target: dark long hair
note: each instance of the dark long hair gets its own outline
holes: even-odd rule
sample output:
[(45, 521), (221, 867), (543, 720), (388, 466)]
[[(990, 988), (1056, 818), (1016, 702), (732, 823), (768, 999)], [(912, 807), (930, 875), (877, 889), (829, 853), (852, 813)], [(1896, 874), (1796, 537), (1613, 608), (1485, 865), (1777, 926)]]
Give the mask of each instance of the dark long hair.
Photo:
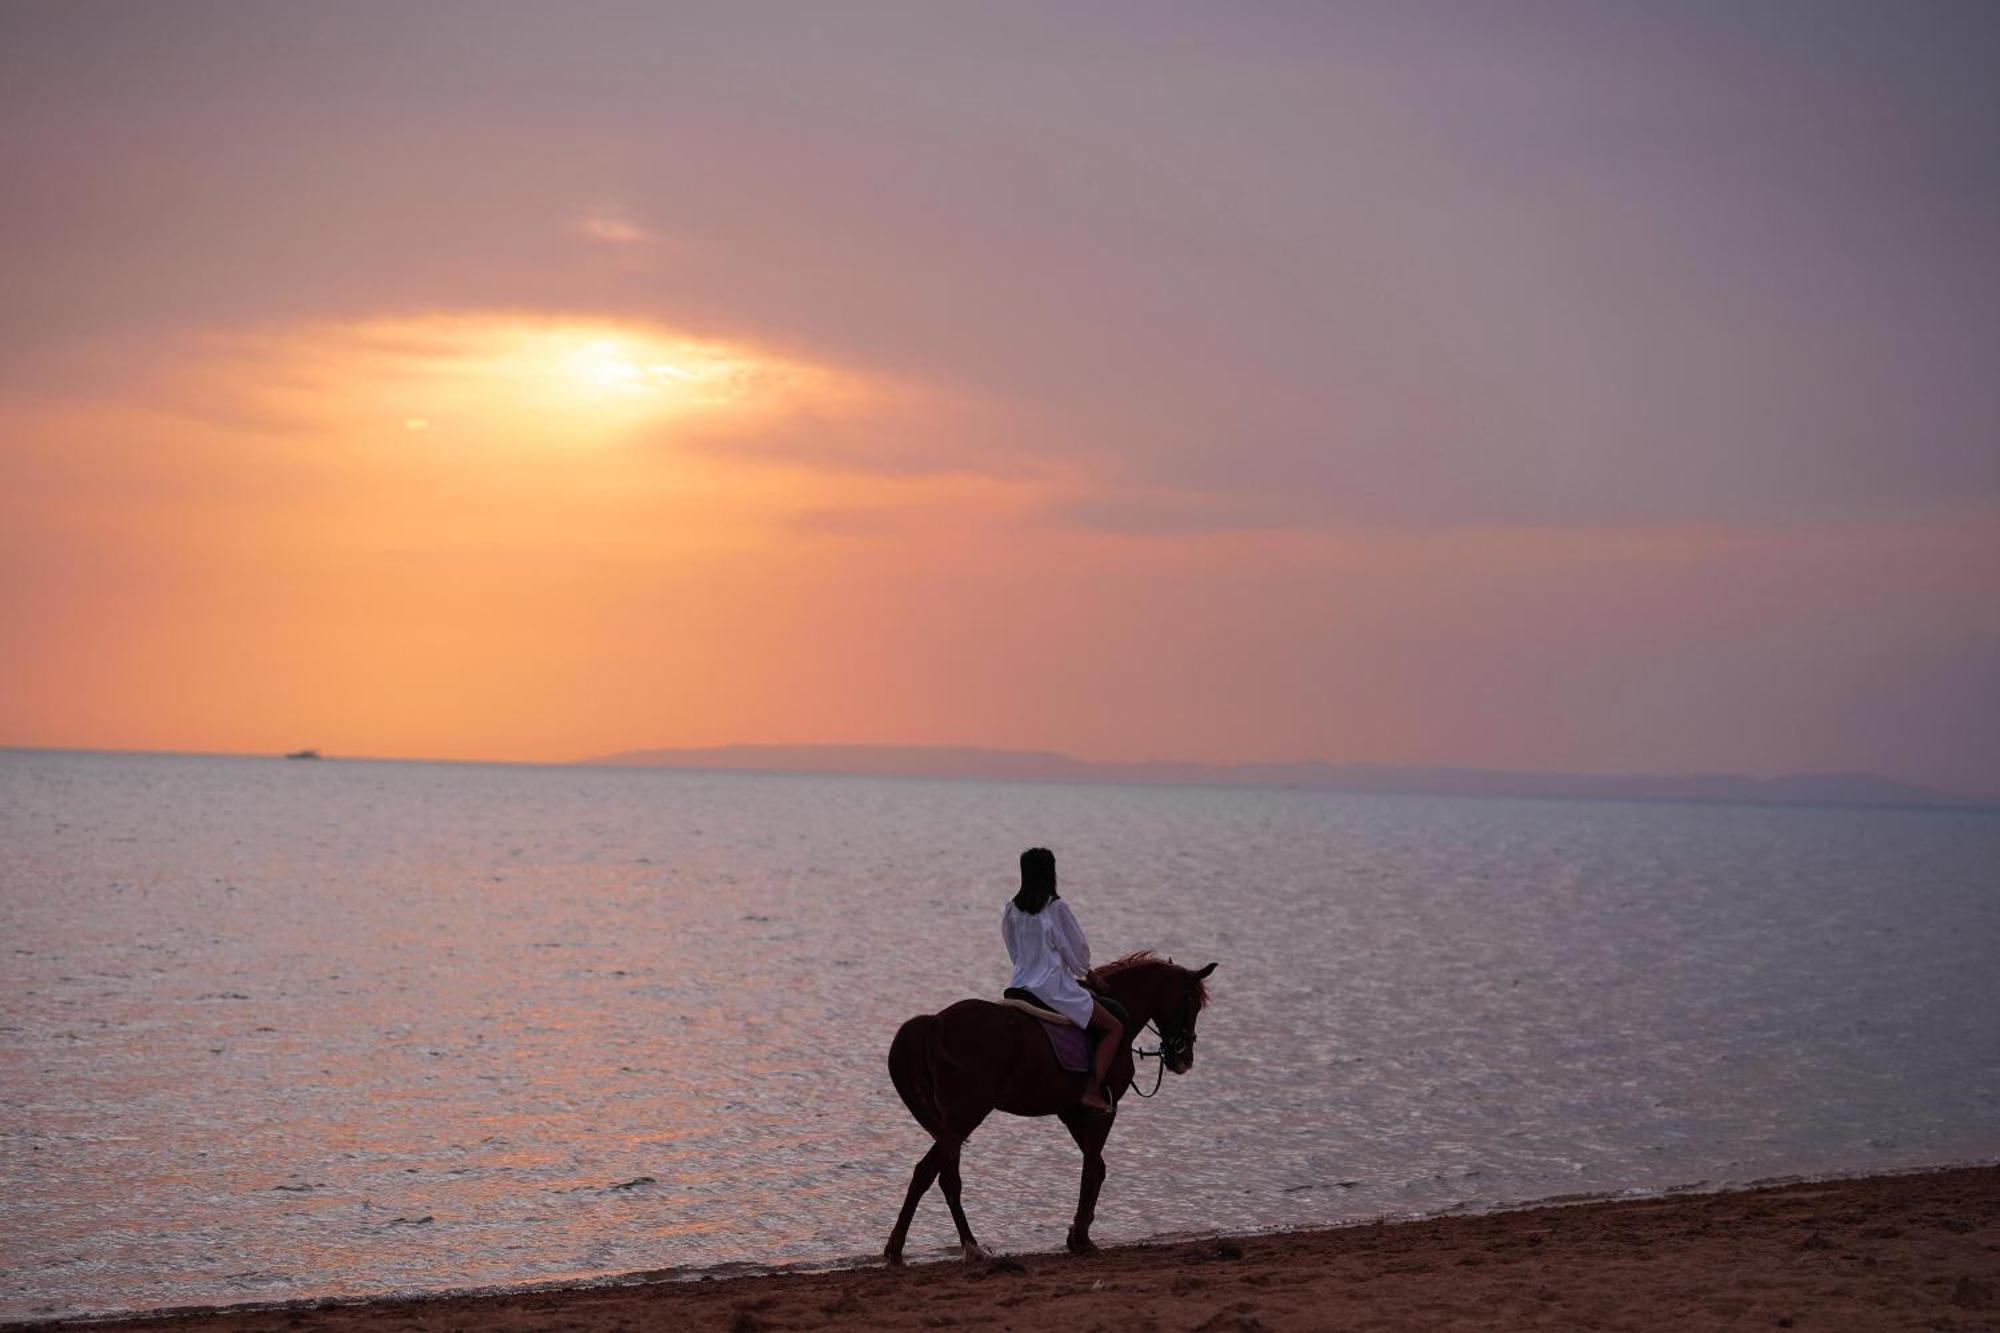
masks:
[(1038, 847), (1026, 850), (1020, 855), (1021, 887), (1012, 900), (1015, 907), (1027, 914), (1037, 914), (1052, 900), (1058, 897), (1055, 860), (1051, 850)]

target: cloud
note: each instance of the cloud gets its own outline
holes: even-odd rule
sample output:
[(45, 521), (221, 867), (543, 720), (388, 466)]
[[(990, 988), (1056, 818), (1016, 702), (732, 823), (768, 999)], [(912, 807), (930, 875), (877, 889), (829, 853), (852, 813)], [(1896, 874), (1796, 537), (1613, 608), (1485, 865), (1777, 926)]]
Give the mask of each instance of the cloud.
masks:
[(647, 274), (657, 271), (663, 258), (686, 248), (683, 243), (664, 233), (645, 226), (619, 211), (593, 211), (575, 218), (570, 225), (570, 231), (594, 249), (609, 255), (618, 271), (630, 274)]
[(668, 238), (615, 214), (597, 213), (578, 218), (573, 225), (576, 232), (586, 240), (599, 244), (614, 246), (658, 246), (668, 244)]
[[(799, 416), (860, 414), (883, 392), (860, 376), (782, 356), (747, 344), (703, 337), (652, 322), (584, 314), (476, 310), (432, 312), (211, 333), (172, 344), (145, 372), (143, 393), (181, 409), (244, 425), (308, 436), (396, 420), (407, 428), (476, 433), (491, 450), (529, 436), (546, 447), (581, 446), (676, 430), (711, 438), (733, 432), (752, 435)], [(99, 385), (111, 400), (140, 387), (129, 383)]]
[(1051, 500), (1040, 512), (1040, 519), (1052, 526), (1110, 535), (1170, 539), (1209, 534), (1263, 532), (1324, 526), (1324, 516), (1304, 515), (1278, 498), (1231, 492), (1145, 490), (1106, 484), (1090, 490), (1062, 495)]
[[(163, 364), (128, 363), (49, 399), (0, 394), (0, 614), (34, 650), (0, 662), (0, 736), (12, 742), (278, 749), (311, 737), (344, 751), (561, 758), (637, 744), (831, 739), (1053, 746), (1099, 757), (1342, 758), (1580, 768), (1874, 768), (1921, 780), (2000, 791), (1987, 665), (2000, 653), (1991, 589), (2000, 572), (2000, 512), (1859, 521), (1427, 526), (1341, 523), (1225, 493), (1156, 489), (1091, 468), (1038, 471), (941, 427), (929, 452), (898, 383), (649, 322), (485, 311), (246, 330), (178, 343)], [(886, 466), (853, 439), (814, 443), (809, 416), (846, 420), (860, 436), (883, 403), (911, 412), (904, 447), (925, 466)], [(624, 373), (664, 364), (716, 371), (682, 400), (684, 379)]]
[(54, 394), (19, 386), (0, 395), (0, 407), (18, 424), (0, 458), (23, 482), (46, 486), (50, 505), (73, 505), (94, 488), (123, 507), (130, 523), (206, 543), (238, 523), (278, 529), (289, 523), (377, 548), (478, 543), (518, 549), (572, 550), (582, 544), (643, 554), (780, 543), (797, 534), (893, 537), (909, 541), (1014, 523), (1047, 492), (1047, 478), (998, 463), (1005, 451), (983, 449), (975, 414), (949, 394), (654, 322), (594, 314), (471, 309), (256, 327), (183, 336), (121, 361), (84, 354), (89, 373), (46, 366)]

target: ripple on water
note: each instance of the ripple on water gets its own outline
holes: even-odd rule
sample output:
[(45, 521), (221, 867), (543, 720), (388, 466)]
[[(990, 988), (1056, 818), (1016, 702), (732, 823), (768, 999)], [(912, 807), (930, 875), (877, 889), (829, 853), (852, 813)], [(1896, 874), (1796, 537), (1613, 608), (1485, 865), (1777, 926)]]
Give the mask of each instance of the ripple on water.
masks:
[[(2000, 863), (2000, 819), (1977, 815), (706, 775), (587, 769), (0, 754), (0, 1316), (503, 1285), (624, 1272), (835, 1260), (876, 1252), (924, 1140), (888, 1087), (882, 1052), (901, 1019), (1005, 981), (996, 918), (1020, 847), (1054, 845), (1070, 896), (1103, 952), (1150, 946), (1221, 964), (1195, 1073), (1121, 1113), (1097, 1229), (1102, 1239), (1305, 1225), (1537, 1198), (1993, 1157), (2000, 1074), (1991, 865)], [(966, 1201), (983, 1240), (1004, 1250), (1060, 1246), (1078, 1179), (1075, 1149), (1055, 1125), (995, 1117), (966, 1150)], [(912, 1252), (952, 1239), (942, 1208), (925, 1207)]]

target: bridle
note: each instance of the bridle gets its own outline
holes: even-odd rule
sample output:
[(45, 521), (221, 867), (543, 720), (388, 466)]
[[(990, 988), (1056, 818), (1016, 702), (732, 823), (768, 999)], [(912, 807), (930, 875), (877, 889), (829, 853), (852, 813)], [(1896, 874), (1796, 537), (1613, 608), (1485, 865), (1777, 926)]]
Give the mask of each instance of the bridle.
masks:
[(1196, 1011), (1196, 982), (1191, 976), (1186, 982), (1179, 1011), (1172, 1030), (1156, 1019), (1149, 1020), (1148, 1024), (1160, 1038), (1160, 1046), (1149, 1051), (1135, 1046), (1131, 1049), (1135, 1059), (1159, 1059), (1154, 1088), (1151, 1092), (1140, 1091), (1135, 1077), (1130, 1089), (1143, 1099), (1154, 1097), (1159, 1091), (1169, 1064), (1191, 1065), (1195, 1040), (1194, 1021)]

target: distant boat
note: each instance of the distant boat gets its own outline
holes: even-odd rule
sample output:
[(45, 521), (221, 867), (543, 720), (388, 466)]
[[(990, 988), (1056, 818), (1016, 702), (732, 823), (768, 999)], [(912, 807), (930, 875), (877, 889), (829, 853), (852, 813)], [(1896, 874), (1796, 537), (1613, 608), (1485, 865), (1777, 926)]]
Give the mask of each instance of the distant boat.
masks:
[(315, 749), (308, 748), (288, 753), (283, 757), (294, 760), (318, 760), (322, 758), (321, 753)]

